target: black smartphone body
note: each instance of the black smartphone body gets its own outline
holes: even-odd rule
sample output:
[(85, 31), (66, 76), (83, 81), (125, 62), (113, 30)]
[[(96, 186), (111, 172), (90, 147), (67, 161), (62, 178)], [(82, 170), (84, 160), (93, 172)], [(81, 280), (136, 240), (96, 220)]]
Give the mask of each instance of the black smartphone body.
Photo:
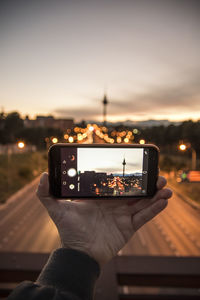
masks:
[(58, 198), (89, 198), (95, 198), (108, 199), (117, 198), (152, 197), (156, 191), (156, 184), (158, 176), (158, 165), (159, 149), (153, 145), (120, 145), (116, 144), (112, 145), (106, 144), (55, 144), (49, 150), (48, 157), (50, 194)]

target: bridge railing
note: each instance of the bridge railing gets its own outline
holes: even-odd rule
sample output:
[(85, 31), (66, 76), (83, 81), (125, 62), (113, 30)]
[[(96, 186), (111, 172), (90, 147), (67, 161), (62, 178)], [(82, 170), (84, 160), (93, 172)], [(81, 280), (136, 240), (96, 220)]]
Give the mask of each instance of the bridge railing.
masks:
[[(180, 300), (195, 300), (200, 299), (200, 257), (183, 257), (149, 256), (118, 256), (105, 266), (97, 283), (95, 293), (95, 300), (123, 300), (127, 299), (132, 300)], [(36, 280), (41, 270), (48, 258), (49, 254), (33, 253), (6, 253), (0, 252), (0, 300), (7, 296), (18, 283), (24, 280)]]

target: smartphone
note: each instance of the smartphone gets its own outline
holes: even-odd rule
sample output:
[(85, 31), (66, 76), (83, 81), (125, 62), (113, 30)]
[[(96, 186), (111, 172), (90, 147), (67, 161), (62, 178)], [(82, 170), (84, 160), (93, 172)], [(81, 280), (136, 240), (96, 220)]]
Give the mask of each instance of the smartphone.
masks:
[(55, 144), (49, 149), (48, 158), (49, 177), (50, 189), (50, 194), (58, 198), (86, 198), (90, 199), (95, 198), (109, 199), (116, 198), (151, 197), (156, 193), (156, 185), (158, 174), (158, 165), (159, 149), (154, 145), (129, 145), (91, 144)]

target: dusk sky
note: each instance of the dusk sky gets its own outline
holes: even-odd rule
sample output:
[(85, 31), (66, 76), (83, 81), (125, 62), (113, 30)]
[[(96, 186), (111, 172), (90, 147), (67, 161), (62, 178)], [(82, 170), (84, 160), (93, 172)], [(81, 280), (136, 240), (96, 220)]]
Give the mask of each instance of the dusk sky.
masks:
[(108, 174), (114, 173), (118, 173), (122, 174), (123, 168), (122, 163), (125, 157), (126, 164), (126, 168), (125, 170), (126, 174), (129, 174), (137, 172), (142, 172), (143, 164), (143, 149), (131, 149), (123, 148), (119, 149), (97, 148), (78, 148), (77, 159), (77, 169), (82, 172), (87, 171), (105, 172)]
[(108, 110), (108, 121), (113, 121), (159, 119), (180, 120), (189, 119), (200, 119), (200, 0), (133, 0), (69, 1), (59, 0), (53, 1), (34, 0), (14, 1), (6, 0), (0, 2), (0, 105), (6, 112), (17, 110), (24, 116), (28, 114), (33, 118), (36, 114), (45, 115), (52, 114), (57, 117), (71, 117), (78, 121), (83, 119), (88, 120), (102, 120), (102, 100), (105, 90), (109, 101)]

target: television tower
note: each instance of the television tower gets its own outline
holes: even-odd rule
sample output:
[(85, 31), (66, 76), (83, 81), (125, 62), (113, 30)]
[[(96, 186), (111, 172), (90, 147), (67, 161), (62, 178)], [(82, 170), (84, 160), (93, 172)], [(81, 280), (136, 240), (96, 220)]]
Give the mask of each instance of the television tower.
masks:
[(104, 94), (104, 98), (102, 102), (103, 104), (103, 125), (106, 126), (106, 120), (107, 122), (106, 118), (107, 112), (106, 110), (108, 108), (106, 107), (108, 103), (108, 101), (106, 95), (107, 94)]
[(125, 174), (125, 168), (126, 164), (125, 157), (122, 164), (123, 166), (123, 178)]

